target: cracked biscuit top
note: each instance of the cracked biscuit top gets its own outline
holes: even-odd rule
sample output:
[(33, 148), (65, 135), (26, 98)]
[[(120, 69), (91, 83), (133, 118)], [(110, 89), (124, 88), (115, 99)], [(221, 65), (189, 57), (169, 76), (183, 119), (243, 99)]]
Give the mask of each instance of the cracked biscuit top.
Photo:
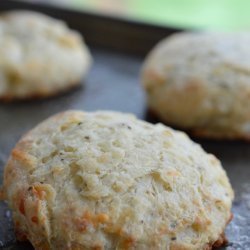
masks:
[(233, 193), (230, 183), (219, 161), (212, 155), (207, 153), (197, 144), (191, 141), (184, 133), (176, 131), (161, 124), (154, 125), (137, 119), (132, 115), (106, 111), (89, 113), (78, 111), (68, 111), (51, 117), (26, 134), (17, 144), (13, 150), (5, 169), (4, 178), (4, 196), (12, 210), (16, 232), (19, 239), (29, 239), (36, 249), (68, 250), (103, 249), (116, 249), (203, 250), (223, 243), (222, 236), (225, 228), (231, 217), (231, 209)]

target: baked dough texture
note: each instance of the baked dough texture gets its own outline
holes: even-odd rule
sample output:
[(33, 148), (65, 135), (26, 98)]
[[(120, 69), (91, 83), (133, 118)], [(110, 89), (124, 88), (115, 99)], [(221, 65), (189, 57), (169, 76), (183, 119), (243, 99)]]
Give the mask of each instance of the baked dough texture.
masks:
[(85, 77), (89, 69), (91, 62), (91, 56), (79, 33), (68, 28), (64, 22), (57, 20), (45, 15), (34, 12), (26, 11), (11, 11), (0, 14), (0, 100), (26, 99), (44, 97), (55, 95), (60, 92), (65, 91), (80, 83), (81, 79)]
[(142, 72), (142, 82), (146, 90), (149, 109), (163, 121), (180, 128), (188, 130), (197, 135), (214, 138), (241, 139), (250, 139), (250, 46), (250, 33), (197, 33), (186, 32), (173, 35), (160, 42), (149, 54), (144, 64)]
[(223, 243), (223, 234), (225, 227), (230, 220), (233, 192), (227, 176), (220, 163), (213, 155), (207, 153), (197, 144), (191, 141), (185, 133), (176, 131), (161, 124), (154, 125), (136, 119), (133, 115), (104, 111), (90, 113), (78, 111), (68, 111), (54, 116), (43, 122), (23, 137), (14, 148), (5, 169), (4, 178), (4, 196), (12, 210), (15, 228), (19, 239), (29, 239), (36, 249), (66, 250), (105, 249), (123, 249), (196, 250), (208, 250)]

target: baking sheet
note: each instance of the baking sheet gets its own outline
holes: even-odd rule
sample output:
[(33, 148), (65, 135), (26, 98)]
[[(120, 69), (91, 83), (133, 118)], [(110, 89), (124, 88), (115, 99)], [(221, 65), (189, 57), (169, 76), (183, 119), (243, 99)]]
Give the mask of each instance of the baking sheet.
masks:
[[(148, 115), (145, 103), (145, 97), (139, 82), (140, 67), (144, 58), (138, 54), (144, 54), (153, 41), (163, 34), (156, 29), (156, 37), (152, 38), (136, 55), (131, 53), (136, 50), (136, 46), (130, 47), (130, 40), (124, 44), (124, 51), (122, 52), (122, 44), (115, 47), (116, 51), (113, 49), (113, 45), (107, 41), (104, 45), (109, 48), (103, 49), (101, 45), (97, 47), (90, 47), (94, 58), (94, 63), (90, 73), (84, 85), (73, 90), (61, 96), (44, 100), (4, 104), (0, 103), (0, 185), (2, 182), (2, 174), (4, 165), (12, 148), (23, 133), (27, 131), (46, 118), (58, 112), (70, 109), (77, 109), (89, 111), (100, 110), (114, 110), (133, 113), (140, 118), (153, 122), (158, 122)], [(227, 228), (226, 232), (230, 242), (228, 246), (221, 249), (234, 250), (246, 250), (250, 248), (250, 144), (242, 142), (219, 142), (203, 140), (197, 141), (209, 152), (213, 153), (222, 160), (223, 165), (227, 172), (235, 190), (236, 196), (233, 207), (234, 219)], [(15, 243), (15, 239), (12, 228), (11, 215), (6, 205), (0, 201), (0, 249), (32, 249), (31, 245), (27, 243)], [(145, 28), (141, 25), (137, 26), (138, 32), (142, 36), (131, 36), (130, 29), (134, 29), (133, 23), (126, 23), (125, 27), (125, 31), (122, 35), (124, 40), (126, 36), (134, 42), (141, 42), (145, 32)], [(94, 36), (90, 39), (90, 43), (95, 45)], [(117, 29), (110, 29), (111, 34)], [(2, 2), (7, 2), (0, 0), (0, 10)], [(114, 32), (112, 37), (116, 37)], [(125, 50), (130, 53), (124, 53)]]
[[(68, 93), (61, 96), (45, 100), (11, 104), (0, 104), (0, 164), (0, 179), (2, 182), (2, 176), (3, 166), (6, 161), (11, 149), (23, 133), (33, 127), (44, 119), (55, 113), (68, 109), (77, 109), (89, 111), (98, 110), (114, 110), (133, 113), (142, 119), (155, 122), (147, 112), (145, 104), (145, 99), (143, 91), (139, 83), (139, 74), (142, 61), (142, 57), (127, 55), (120, 53), (96, 48), (91, 50), (94, 57), (94, 65), (86, 81), (84, 86), (75, 89)], [(236, 193), (233, 210), (234, 214), (234, 219), (226, 230), (230, 243), (226, 250), (245, 250), (250, 249), (250, 185), (249, 181), (250, 177), (250, 144), (239, 142), (211, 142), (203, 140), (197, 142), (201, 143), (206, 150), (213, 153), (221, 159), (224, 167), (227, 171)], [(14, 240), (11, 223), (10, 213), (5, 204), (1, 203), (0, 208), (0, 246), (4, 244), (10, 246), (8, 249), (32, 249), (29, 244), (13, 244)]]

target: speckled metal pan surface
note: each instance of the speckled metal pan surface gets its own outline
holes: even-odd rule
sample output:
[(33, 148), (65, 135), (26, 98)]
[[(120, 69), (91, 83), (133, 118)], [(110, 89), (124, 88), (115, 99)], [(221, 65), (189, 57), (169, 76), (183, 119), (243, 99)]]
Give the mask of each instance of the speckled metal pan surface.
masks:
[[(154, 122), (147, 112), (144, 94), (139, 82), (139, 76), (141, 64), (143, 60), (143, 56), (133, 55), (132, 51), (137, 51), (135, 46), (129, 47), (129, 42), (124, 45), (124, 51), (131, 52), (125, 54), (122, 50), (122, 45), (116, 47), (116, 51), (112, 48), (112, 44), (106, 40), (106, 50), (99, 46), (95, 47), (90, 46), (94, 59), (94, 64), (90, 73), (83, 86), (75, 89), (66, 94), (56, 97), (44, 100), (13, 103), (6, 104), (0, 103), (0, 186), (3, 178), (3, 169), (6, 161), (11, 150), (21, 135), (49, 116), (58, 112), (69, 109), (79, 109), (88, 111), (99, 110), (114, 110), (133, 113), (142, 119)], [(235, 190), (236, 196), (233, 207), (234, 218), (227, 228), (226, 233), (229, 240), (229, 245), (222, 249), (231, 250), (245, 250), (250, 249), (250, 143), (240, 142), (229, 142), (200, 140), (199, 143), (209, 152), (213, 153), (221, 160)], [(0, 202), (0, 249), (33, 249), (29, 243), (16, 243), (12, 227), (11, 214), (4, 202)], [(156, 36), (147, 43), (137, 54), (144, 55), (146, 51), (152, 44), (156, 40), (160, 38), (163, 34), (163, 30), (156, 29)], [(130, 28), (134, 29), (133, 23), (127, 24), (123, 39), (129, 34)], [(0, 0), (0, 10), (9, 6), (2, 4)], [(92, 36), (93, 40), (89, 39), (89, 44), (97, 44)], [(141, 36), (146, 36), (141, 28)], [(136, 35), (133, 39), (139, 39)], [(164, 31), (167, 35), (168, 30)]]

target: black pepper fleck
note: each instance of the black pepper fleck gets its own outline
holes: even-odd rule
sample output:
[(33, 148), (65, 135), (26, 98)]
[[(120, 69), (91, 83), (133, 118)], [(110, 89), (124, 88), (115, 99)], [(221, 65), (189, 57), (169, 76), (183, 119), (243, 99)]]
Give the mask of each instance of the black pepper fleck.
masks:
[(130, 126), (125, 123), (121, 123), (120, 125), (129, 129), (130, 131), (132, 129), (131, 126)]
[(171, 240), (174, 241), (176, 240), (176, 237), (171, 237)]
[(177, 224), (178, 223), (174, 222), (170, 224), (170, 226), (172, 229), (176, 228)]

